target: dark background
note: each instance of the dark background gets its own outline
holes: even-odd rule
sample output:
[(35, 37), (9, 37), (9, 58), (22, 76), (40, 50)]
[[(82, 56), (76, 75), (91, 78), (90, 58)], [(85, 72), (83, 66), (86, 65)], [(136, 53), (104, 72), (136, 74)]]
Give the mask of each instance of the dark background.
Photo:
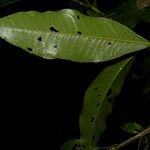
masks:
[[(4, 147), (1, 149), (8, 149), (9, 142), (14, 149), (34, 149), (39, 148), (42, 150), (52, 149), (53, 150), (59, 150), (61, 145), (67, 140), (71, 138), (76, 138), (79, 136), (78, 119), (82, 104), (84, 93), (87, 87), (101, 69), (97, 69), (97, 65), (91, 64), (83, 64), (60, 60), (47, 60), (28, 54), (21, 49), (11, 45), (1, 39), (0, 42), (0, 47), (1, 51), (0, 58), (0, 125), (0, 135), (4, 143), (0, 142)], [(28, 0), (24, 0), (17, 4), (15, 4), (2, 8), (0, 13), (1, 17), (18, 11), (35, 10), (39, 11), (56, 10), (69, 7), (67, 1), (38, 1), (33, 4)]]
[[(2, 150), (8, 149), (9, 146), (16, 149), (34, 149), (38, 148), (42, 150), (59, 150), (61, 145), (67, 140), (73, 138), (78, 138), (79, 136), (78, 118), (82, 105), (83, 97), (86, 90), (89, 85), (99, 72), (103, 69), (106, 64), (89, 64), (76, 63), (62, 60), (45, 60), (36, 56), (31, 55), (25, 52), (21, 49), (11, 45), (0, 38), (0, 117), (0, 132), (1, 142), (0, 147), (4, 146)], [(122, 97), (119, 97), (115, 104), (115, 110), (108, 121), (108, 131), (104, 135), (104, 139), (101, 143), (110, 144), (117, 141), (111, 139), (115, 139), (121, 141), (128, 137), (118, 129), (122, 123), (132, 120), (139, 121), (145, 126), (149, 124), (147, 121), (150, 115), (144, 104), (141, 108), (141, 96), (140, 88), (135, 81), (130, 78), (130, 74), (123, 89)], [(41, 12), (49, 10), (57, 10), (70, 7), (69, 0), (51, 0), (35, 1), (32, 5), (31, 0), (23, 0), (19, 3), (14, 4), (1, 8), (0, 13), (0, 17), (19, 11), (36, 10)], [(139, 24), (133, 29), (138, 33), (144, 37), (149, 38), (147, 31), (150, 25), (140, 21)], [(110, 6), (106, 1), (102, 1), (101, 6), (104, 6), (104, 8), (109, 9), (116, 6), (114, 1), (109, 1)], [(122, 104), (117, 102), (122, 98)], [(135, 108), (135, 100), (138, 101)], [(107, 139), (107, 142), (102, 142)]]

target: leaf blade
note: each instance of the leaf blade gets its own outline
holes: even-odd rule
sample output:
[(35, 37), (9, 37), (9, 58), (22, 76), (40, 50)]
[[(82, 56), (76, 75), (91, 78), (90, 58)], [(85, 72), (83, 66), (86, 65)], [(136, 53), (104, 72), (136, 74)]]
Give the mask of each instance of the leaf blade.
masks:
[(105, 127), (105, 122), (107, 117), (111, 112), (113, 104), (113, 99), (120, 93), (123, 82), (128, 71), (134, 59), (130, 58), (108, 67), (102, 71), (98, 77), (93, 81), (91, 85), (86, 92), (84, 99), (84, 102), (82, 111), (80, 115), (80, 125), (81, 137), (79, 138), (87, 140), (88, 141), (86, 142), (91, 144), (89, 145), (96, 146), (97, 142), (99, 139), (102, 132), (104, 131)]
[(144, 130), (142, 126), (139, 124), (135, 122), (130, 122), (128, 123), (127, 123), (121, 126), (121, 129), (126, 132), (133, 134), (138, 134), (138, 133), (143, 131)]
[[(11, 15), (0, 19), (0, 37), (13, 44), (22, 48), (31, 53), (39, 56), (44, 58), (51, 59), (59, 58), (64, 59), (81, 62), (98, 62), (105, 61), (117, 58), (125, 54), (144, 49), (150, 46), (150, 42), (139, 36), (132, 31), (126, 27), (114, 21), (104, 18), (95, 18), (83, 15), (77, 11), (67, 9), (56, 12), (47, 12), (43, 13), (35, 12), (22, 12)], [(41, 36), (42, 41), (37, 40)]]

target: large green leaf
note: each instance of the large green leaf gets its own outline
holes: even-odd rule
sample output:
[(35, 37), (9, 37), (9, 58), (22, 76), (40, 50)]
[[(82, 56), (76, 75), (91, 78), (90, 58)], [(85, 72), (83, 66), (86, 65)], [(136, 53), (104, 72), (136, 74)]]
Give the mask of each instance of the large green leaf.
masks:
[(113, 104), (113, 99), (120, 93), (123, 82), (128, 71), (134, 59), (130, 58), (110, 66), (109, 66), (100, 73), (97, 78), (93, 81), (91, 85), (87, 90), (85, 95), (83, 107), (82, 111), (80, 115), (80, 131), (81, 135), (80, 138), (86, 140), (89, 145), (96, 146), (97, 142), (99, 139), (101, 134), (104, 130), (107, 116), (111, 113)]
[(150, 46), (150, 42), (139, 36), (135, 33), (123, 25), (111, 20), (104, 18), (96, 18), (83, 15), (77, 11), (72, 10), (68, 9), (66, 9), (56, 12), (51, 12), (51, 11), (43, 13), (35, 12), (22, 12), (11, 15), (0, 19), (0, 37), (13, 44), (24, 49), (33, 54), (37, 55), (41, 57), (50, 59), (59, 58), (64, 59), (81, 62), (96, 62), (105, 61), (119, 57), (125, 54), (140, 50), (146, 48)]

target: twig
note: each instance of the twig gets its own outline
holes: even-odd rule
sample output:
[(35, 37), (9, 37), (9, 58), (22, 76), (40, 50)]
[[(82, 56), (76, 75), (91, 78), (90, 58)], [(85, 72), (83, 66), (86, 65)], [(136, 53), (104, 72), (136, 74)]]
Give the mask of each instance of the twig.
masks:
[(97, 13), (101, 15), (101, 16), (105, 16), (105, 14), (92, 5), (88, 3), (83, 2), (79, 0), (71, 0), (73, 1), (79, 4), (80, 4), (80, 5), (92, 10)]
[(132, 142), (135, 141), (143, 136), (148, 135), (146, 134), (150, 134), (150, 127), (146, 129), (133, 137), (125, 141), (120, 144), (119, 143), (117, 147), (115, 147), (115, 150), (117, 150), (125, 146), (126, 146)]
[(142, 142), (142, 136), (141, 136), (138, 143), (138, 147), (137, 150), (140, 150), (141, 140)]

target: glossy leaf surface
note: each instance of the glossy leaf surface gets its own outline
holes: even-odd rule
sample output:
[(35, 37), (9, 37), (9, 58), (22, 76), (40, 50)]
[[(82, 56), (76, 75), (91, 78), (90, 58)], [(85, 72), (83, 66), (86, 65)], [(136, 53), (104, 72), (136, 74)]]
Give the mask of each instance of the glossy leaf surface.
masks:
[(94, 147), (99, 139), (102, 132), (104, 131), (105, 127), (106, 119), (111, 112), (112, 111), (113, 103), (114, 98), (120, 93), (123, 82), (128, 71), (134, 59), (130, 58), (117, 63), (112, 65), (105, 68), (92, 83), (90, 87), (87, 90), (84, 99), (83, 109), (80, 116), (80, 125), (81, 137), (79, 138), (86, 140), (88, 144), (89, 143)]
[(135, 33), (123, 25), (111, 20), (104, 18), (99, 18), (91, 17), (83, 15), (77, 11), (72, 10), (68, 9), (66, 9), (56, 12), (48, 12), (42, 13), (30, 11), (31, 12), (22, 12), (11, 15), (0, 19), (0, 37), (13, 44), (24, 49), (29, 52), (44, 58), (51, 59), (58, 58), (75, 61), (82, 62), (98, 62), (105, 61), (117, 58), (126, 54), (140, 50), (146, 48), (150, 46), (150, 42), (139, 36)]

